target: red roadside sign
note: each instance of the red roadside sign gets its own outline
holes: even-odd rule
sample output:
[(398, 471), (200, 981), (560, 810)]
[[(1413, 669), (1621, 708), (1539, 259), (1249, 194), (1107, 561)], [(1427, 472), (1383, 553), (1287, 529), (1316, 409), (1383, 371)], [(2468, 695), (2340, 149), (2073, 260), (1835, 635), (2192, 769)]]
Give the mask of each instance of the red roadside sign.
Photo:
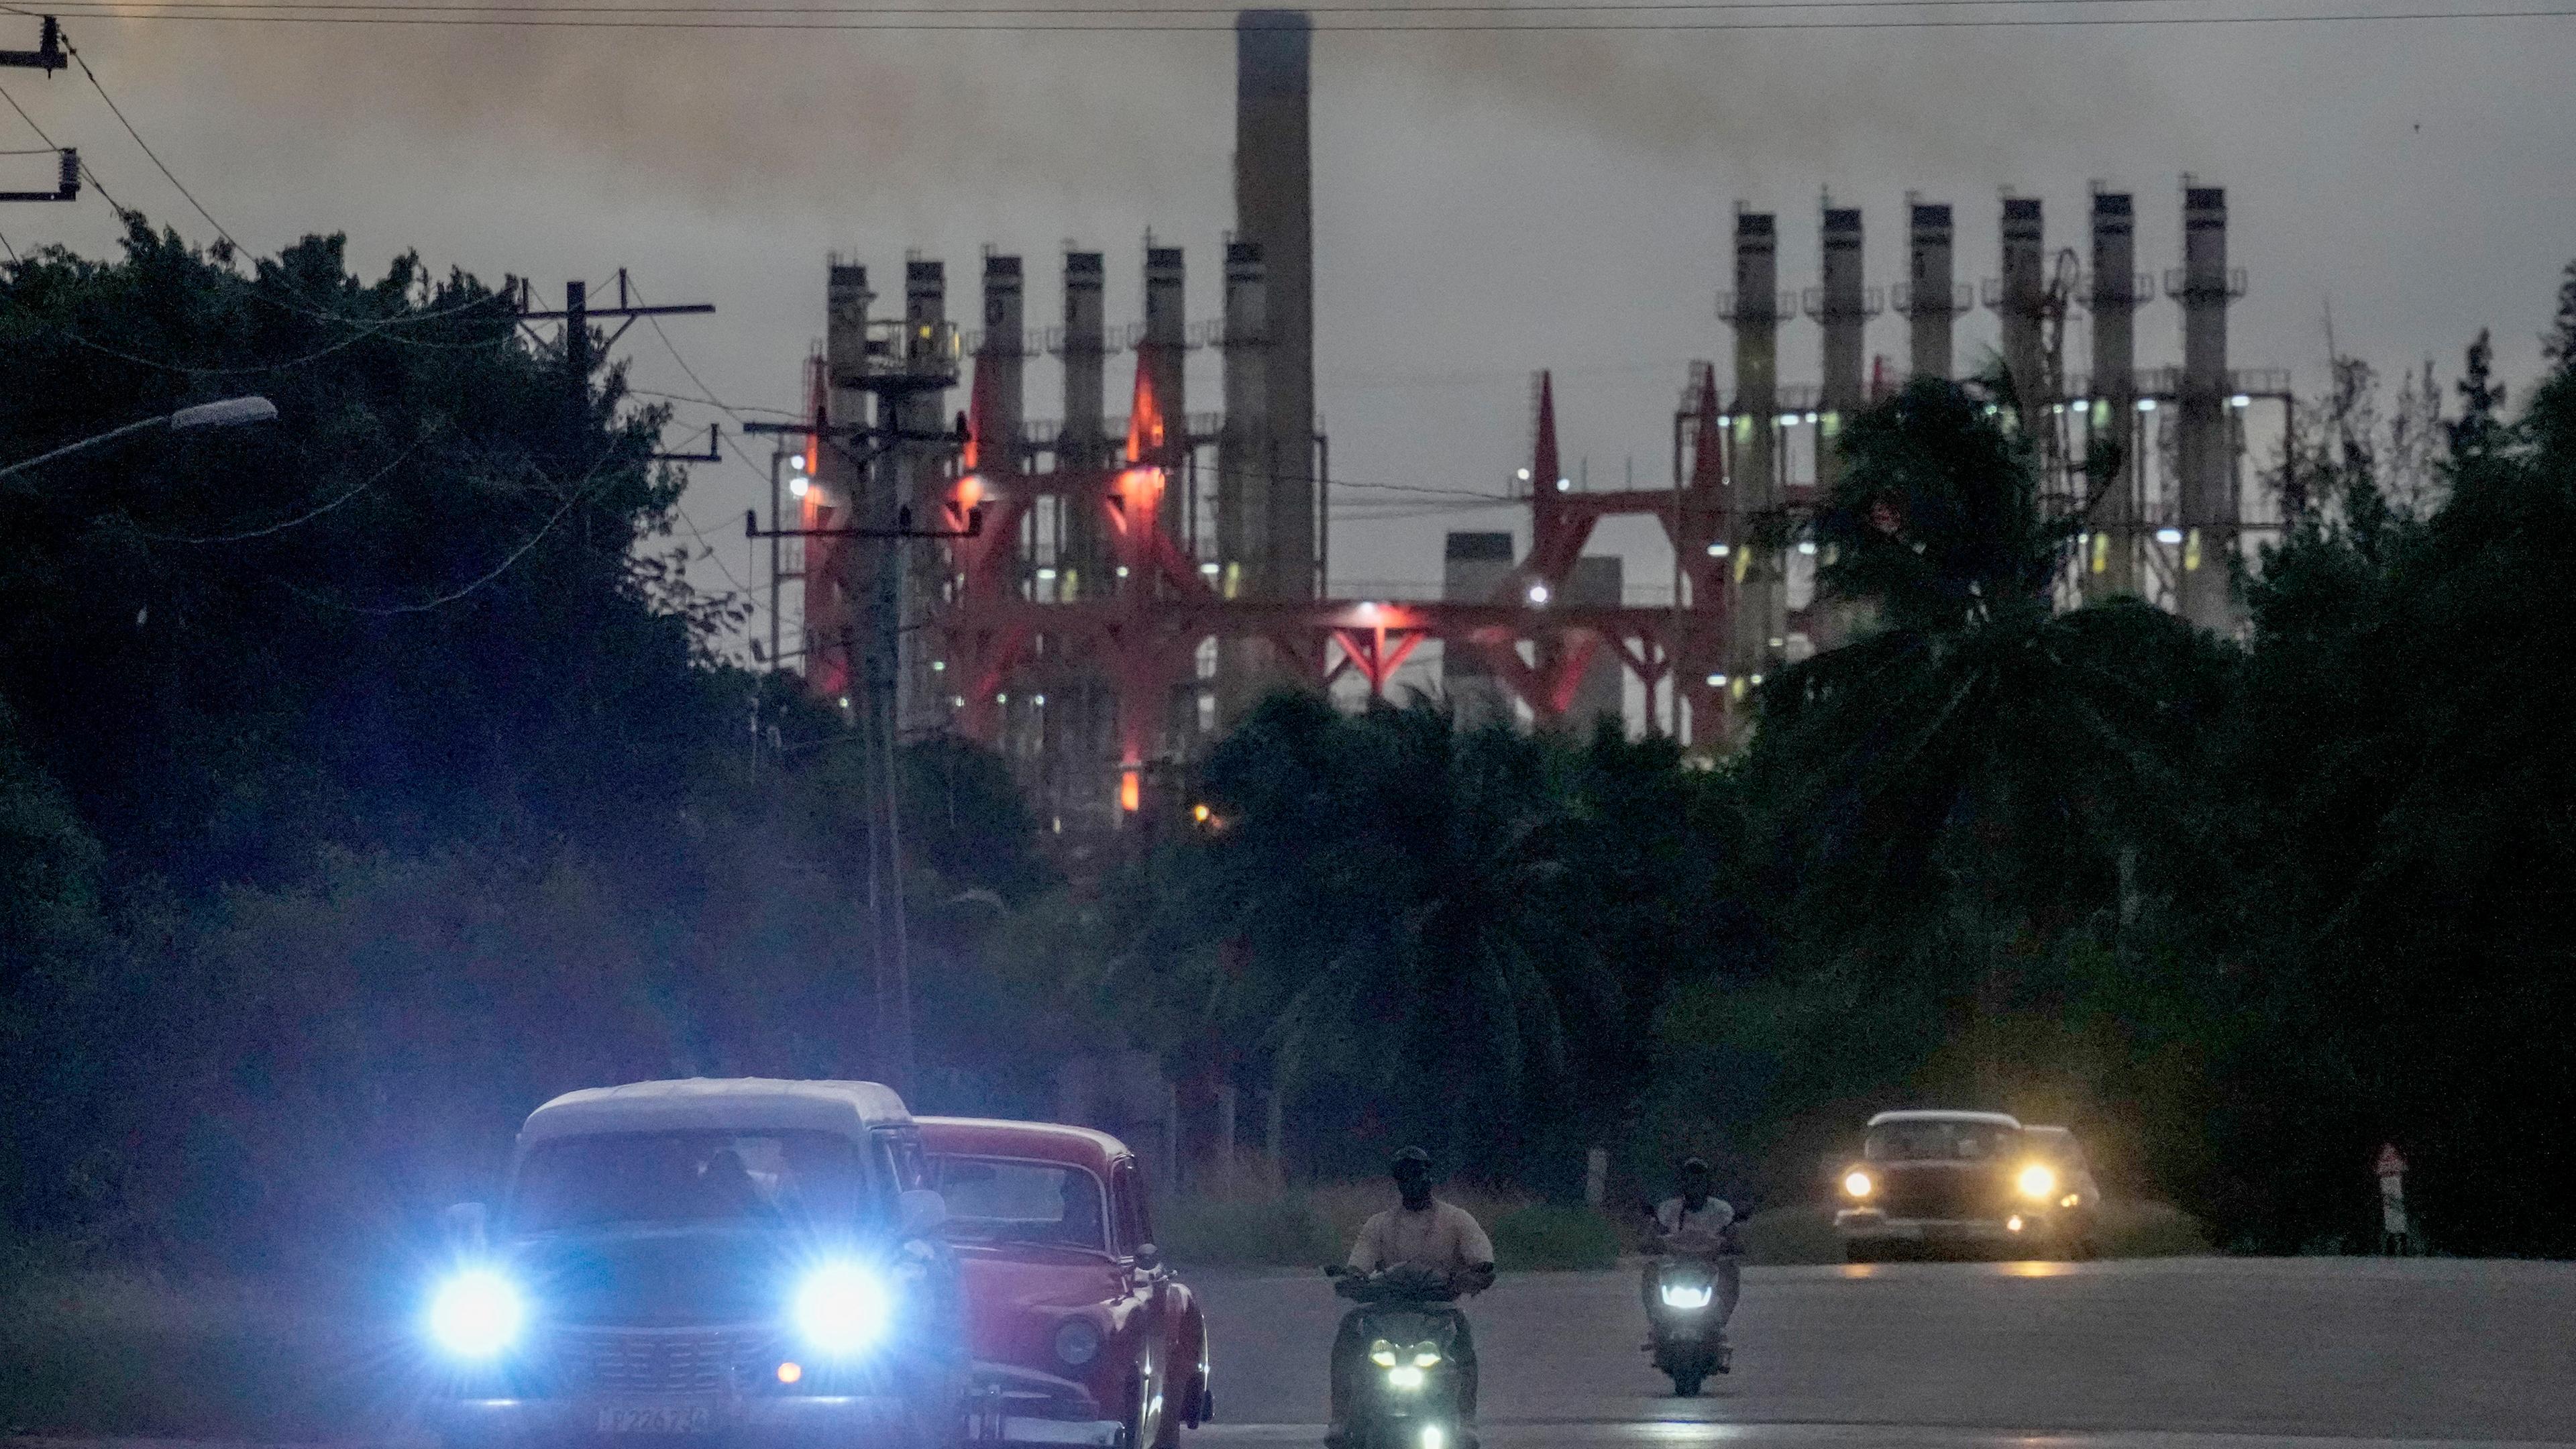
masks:
[(2393, 1145), (2383, 1145), (2377, 1159), (2375, 1174), (2383, 1178), (2401, 1176), (2407, 1171), (2406, 1161)]

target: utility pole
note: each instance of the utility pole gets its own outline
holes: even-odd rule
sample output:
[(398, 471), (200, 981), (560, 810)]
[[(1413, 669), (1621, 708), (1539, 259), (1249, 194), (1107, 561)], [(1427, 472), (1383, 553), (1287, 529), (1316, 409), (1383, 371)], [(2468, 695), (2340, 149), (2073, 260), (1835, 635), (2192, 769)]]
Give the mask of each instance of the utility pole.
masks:
[(621, 267), (617, 273), (618, 305), (606, 308), (589, 307), (586, 281), (571, 280), (564, 283), (565, 306), (559, 310), (534, 310), (527, 307), (528, 291), (525, 279), (521, 279), (519, 322), (559, 321), (564, 324), (560, 347), (564, 358), (566, 456), (578, 459), (586, 451), (583, 444), (588, 432), (591, 397), (588, 379), (596, 361), (589, 327), (594, 319), (617, 318), (621, 325), (605, 339), (604, 349), (612, 349), (638, 318), (713, 314), (713, 304), (688, 304), (653, 306), (634, 305), (629, 297), (626, 271)]
[[(56, 16), (41, 16), (39, 47), (32, 51), (0, 50), (0, 68), (21, 68), (37, 70), (48, 75), (66, 67), (67, 55)], [(49, 191), (22, 191), (0, 192), (0, 202), (69, 202), (77, 200), (80, 190), (80, 164), (76, 147), (58, 148), (59, 174), (56, 188)]]

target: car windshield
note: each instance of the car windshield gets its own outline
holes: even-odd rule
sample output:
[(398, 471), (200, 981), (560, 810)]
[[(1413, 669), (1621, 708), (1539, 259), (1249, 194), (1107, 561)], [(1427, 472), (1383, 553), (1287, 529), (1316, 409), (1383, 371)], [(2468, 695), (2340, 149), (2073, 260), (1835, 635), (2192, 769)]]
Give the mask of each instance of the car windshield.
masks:
[(509, 1219), (519, 1231), (544, 1232), (605, 1226), (848, 1223), (859, 1210), (866, 1183), (859, 1152), (848, 1139), (826, 1132), (683, 1131), (598, 1134), (547, 1141), (531, 1149), (520, 1165), (513, 1191)]
[(1030, 1243), (1107, 1252), (1105, 1199), (1099, 1179), (1084, 1169), (1066, 1165), (996, 1158), (941, 1156), (932, 1161), (946, 1206), (948, 1235), (959, 1242)]
[(1877, 1162), (1934, 1161), (1984, 1162), (1996, 1159), (2010, 1148), (2013, 1130), (1996, 1124), (1953, 1120), (1886, 1122), (1869, 1130), (1864, 1149), (1866, 1159)]

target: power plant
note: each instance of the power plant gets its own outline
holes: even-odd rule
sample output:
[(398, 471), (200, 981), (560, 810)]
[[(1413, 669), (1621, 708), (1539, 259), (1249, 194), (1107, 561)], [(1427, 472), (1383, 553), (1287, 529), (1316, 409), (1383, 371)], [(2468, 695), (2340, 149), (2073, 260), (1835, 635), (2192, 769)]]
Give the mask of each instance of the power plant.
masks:
[[(1030, 327), (1024, 257), (996, 251), (982, 258), (980, 329), (951, 322), (941, 260), (907, 258), (901, 314), (879, 318), (865, 267), (831, 260), (825, 342), (810, 368), (797, 551), (809, 686), (902, 737), (951, 730), (1001, 750), (1049, 824), (1082, 835), (1115, 827), (1266, 691), (1355, 681), (1375, 693), (1427, 642), (1439, 644), (1439, 682), (1465, 724), (1512, 718), (1586, 731), (1604, 717), (1665, 729), (1694, 746), (1724, 746), (1768, 672), (1836, 641), (1849, 625), (1814, 589), (1818, 545), (1795, 526), (1836, 476), (1842, 422), (1911, 375), (1955, 376), (1957, 319), (1982, 301), (2001, 326), (1991, 397), (2035, 443), (2049, 507), (2078, 531), (2057, 591), (2062, 602), (2137, 593), (2216, 630), (2236, 628), (2235, 578), (2249, 529), (2243, 461), (2249, 408), (2289, 403), (2285, 374), (2230, 370), (2225, 316), (2245, 277), (2228, 263), (2225, 192), (2184, 178), (2182, 263), (2159, 278), (2136, 271), (2133, 196), (2094, 188), (2088, 254), (2049, 250), (2042, 199), (2005, 194), (1996, 217), (1997, 268), (1979, 287), (1961, 282), (1953, 205), (1906, 197), (1907, 276), (1890, 291), (1866, 277), (1863, 208), (1827, 197), (1818, 208), (1815, 286), (1783, 290), (1778, 216), (1738, 207), (1718, 317), (1732, 332), (1732, 376), (1693, 362), (1673, 412), (1670, 479), (1661, 486), (1579, 487), (1561, 461), (1551, 379), (1533, 380), (1530, 454), (1515, 496), (1530, 511), (1526, 552), (1502, 531), (1450, 534), (1440, 599), (1332, 599), (1325, 586), (1332, 489), (1329, 443), (1316, 424), (1309, 22), (1301, 11), (1253, 10), (1237, 16), (1236, 228), (1221, 244), (1221, 316), (1194, 326), (1185, 314), (1188, 249), (1148, 235), (1140, 257), (1144, 317), (1120, 328), (1104, 317), (1105, 254), (1070, 248), (1061, 255), (1060, 325)], [(1651, 517), (1676, 553), (1670, 606), (1626, 605), (1619, 557), (1583, 552), (1601, 522)], [(2181, 366), (2138, 368), (2136, 313), (2160, 294), (2181, 304)], [(1779, 334), (1802, 316), (1820, 328), (1822, 375), (1812, 387), (1780, 380)], [(1223, 362), (1220, 407), (1190, 412), (1185, 358), (1207, 347)], [(1062, 389), (1056, 419), (1028, 416), (1029, 361), (1052, 356)], [(1869, 351), (1869, 328), (1890, 305), (1908, 332), (1902, 367)], [(1109, 412), (1112, 357), (1133, 351), (1125, 416)], [(2089, 366), (2070, 371), (2065, 336), (2073, 315), (2089, 318)], [(1628, 720), (1629, 678), (1639, 682), (1648, 717)]]

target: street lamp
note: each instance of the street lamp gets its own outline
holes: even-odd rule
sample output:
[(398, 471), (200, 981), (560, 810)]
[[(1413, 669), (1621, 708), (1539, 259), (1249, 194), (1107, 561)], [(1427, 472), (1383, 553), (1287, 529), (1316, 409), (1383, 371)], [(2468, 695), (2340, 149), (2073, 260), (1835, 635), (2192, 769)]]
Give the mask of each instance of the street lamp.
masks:
[(0, 477), (10, 476), (44, 464), (140, 432), (165, 427), (175, 432), (230, 427), (274, 420), (278, 414), (274, 404), (263, 396), (244, 396), (180, 409), (171, 413), (139, 421), (84, 439), (0, 470)]

